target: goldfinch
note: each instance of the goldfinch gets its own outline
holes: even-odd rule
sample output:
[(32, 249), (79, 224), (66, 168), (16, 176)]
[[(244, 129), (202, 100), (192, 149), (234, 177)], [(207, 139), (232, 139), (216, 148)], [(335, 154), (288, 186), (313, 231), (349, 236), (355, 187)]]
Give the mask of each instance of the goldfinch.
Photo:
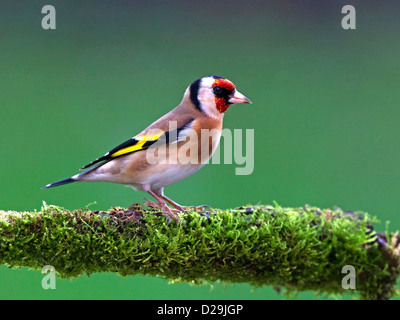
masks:
[(168, 206), (167, 203), (176, 208), (175, 212), (184, 210), (184, 208), (164, 195), (164, 187), (175, 183), (191, 175), (197, 171), (209, 160), (219, 143), (221, 135), (224, 114), (231, 105), (237, 103), (252, 103), (249, 99), (237, 91), (235, 85), (227, 79), (220, 76), (206, 76), (195, 81), (187, 88), (180, 104), (140, 133), (111, 150), (101, 157), (84, 166), (85, 171), (68, 178), (46, 185), (44, 189), (75, 182), (109, 182), (122, 184), (130, 186), (137, 190), (148, 192), (157, 202), (170, 222), (171, 217), (179, 222), (179, 219)]

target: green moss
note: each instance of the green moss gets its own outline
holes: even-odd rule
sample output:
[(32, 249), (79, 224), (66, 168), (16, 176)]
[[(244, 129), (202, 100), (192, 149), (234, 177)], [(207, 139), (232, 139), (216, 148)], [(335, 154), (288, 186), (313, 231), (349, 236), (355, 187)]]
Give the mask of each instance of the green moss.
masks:
[[(0, 212), (0, 263), (15, 267), (22, 266), (40, 270), (44, 265), (53, 265), (60, 277), (76, 277), (85, 273), (89, 275), (96, 272), (116, 272), (123, 276), (144, 274), (195, 284), (220, 281), (228, 283), (246, 282), (256, 287), (268, 285), (285, 288), (287, 293), (295, 293), (305, 290), (312, 290), (319, 294), (341, 294), (345, 292), (356, 293), (361, 299), (389, 299), (395, 294), (396, 281), (399, 274), (399, 256), (394, 253), (396, 245), (388, 246), (382, 243), (387, 239), (371, 230), (375, 219), (364, 213), (344, 213), (339, 209), (322, 211), (314, 207), (296, 208), (282, 208), (278, 206), (250, 206), (229, 210), (210, 210), (200, 213), (190, 210), (180, 215), (181, 221), (168, 224), (164, 216), (154, 209), (145, 210), (139, 206), (130, 209), (114, 208), (106, 212), (76, 210), (71, 212), (55, 206), (46, 206), (39, 212)], [(344, 290), (341, 285), (344, 275), (340, 272), (345, 265), (354, 265), (357, 275), (356, 282), (357, 290)]]

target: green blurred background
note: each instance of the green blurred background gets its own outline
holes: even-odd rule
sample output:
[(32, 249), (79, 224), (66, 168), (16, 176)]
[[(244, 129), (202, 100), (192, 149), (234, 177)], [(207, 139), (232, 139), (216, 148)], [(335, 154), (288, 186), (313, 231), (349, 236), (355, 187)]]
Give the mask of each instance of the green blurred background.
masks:
[[(209, 74), (223, 75), (233, 81), (241, 92), (253, 101), (253, 105), (235, 105), (228, 110), (224, 124), (227, 129), (255, 129), (255, 170), (250, 176), (235, 176), (235, 165), (208, 165), (191, 177), (166, 189), (166, 194), (183, 205), (206, 204), (216, 207), (229, 208), (249, 203), (271, 204), (274, 200), (283, 206), (315, 205), (323, 208), (337, 206), (347, 210), (363, 210), (379, 217), (382, 223), (376, 227), (382, 232), (388, 219), (392, 230), (400, 227), (398, 208), (400, 180), (399, 122), (400, 74), (400, 3), (393, 1), (247, 1), (55, 1), (21, 1), (2, 1), (0, 11), (0, 140), (0, 210), (39, 210), (43, 201), (70, 209), (81, 208), (94, 201), (93, 210), (105, 210), (113, 206), (127, 206), (134, 202), (142, 202), (145, 194), (120, 185), (103, 183), (91, 184), (74, 184), (48, 190), (40, 189), (46, 184), (78, 173), (77, 169), (134, 135), (179, 103), (186, 88), (193, 80)], [(21, 269), (16, 270), (1, 266), (0, 271), (0, 299), (72, 298), (167, 299), (281, 299), (272, 288), (253, 289), (245, 284), (210, 287), (173, 284), (161, 279), (141, 276), (125, 278), (112, 274), (100, 274), (69, 280), (57, 279), (57, 290), (42, 290), (40, 271)], [(357, 9), (357, 30), (341, 29), (341, 7), (352, 3)], [(56, 7), (56, 30), (43, 30), (41, 9), (46, 3)], [(315, 296), (306, 291), (300, 298), (311, 299)]]

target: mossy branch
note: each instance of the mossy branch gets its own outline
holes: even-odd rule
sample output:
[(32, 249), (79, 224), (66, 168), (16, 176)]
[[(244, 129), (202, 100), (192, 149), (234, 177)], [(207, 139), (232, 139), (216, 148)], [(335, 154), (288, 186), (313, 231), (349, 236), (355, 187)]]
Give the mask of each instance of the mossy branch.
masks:
[[(0, 263), (13, 267), (27, 267), (40, 270), (44, 265), (52, 265), (60, 277), (74, 277), (84, 274), (90, 275), (95, 272), (114, 272), (124, 276), (143, 274), (196, 284), (207, 282), (248, 283), (256, 287), (267, 285), (282, 288), (289, 294), (311, 289), (318, 294), (342, 294), (346, 292), (358, 295), (362, 299), (388, 299), (396, 295), (396, 282), (400, 272), (399, 241), (397, 234), (378, 234), (373, 230), (374, 218), (365, 213), (345, 212), (339, 209), (327, 210), (307, 206), (303, 208), (284, 208), (277, 206), (249, 206), (228, 210), (211, 209), (198, 212), (191, 210), (180, 214), (181, 221), (168, 224), (164, 216), (156, 209), (145, 209), (138, 205), (128, 209), (114, 208), (106, 212), (83, 210), (69, 211), (59, 207), (46, 205), (38, 212), (26, 212), (0, 211)], [(346, 265), (354, 266), (356, 273), (356, 290), (345, 290), (342, 286), (343, 275), (342, 268)]]

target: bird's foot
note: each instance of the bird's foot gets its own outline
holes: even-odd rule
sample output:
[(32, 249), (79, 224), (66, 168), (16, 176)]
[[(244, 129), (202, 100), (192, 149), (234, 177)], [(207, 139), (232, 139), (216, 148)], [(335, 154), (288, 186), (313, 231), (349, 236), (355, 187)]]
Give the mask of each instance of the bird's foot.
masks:
[(179, 222), (180, 220), (172, 211), (166, 204), (162, 204), (161, 207), (162, 210), (168, 221), (169, 224), (171, 220), (172, 217), (175, 221)]
[(147, 200), (144, 204), (144, 205), (152, 208), (156, 208), (162, 210), (168, 221), (168, 225), (171, 221), (171, 218), (178, 222), (181, 220), (173, 213), (181, 212), (179, 210), (175, 210), (170, 208), (164, 203), (157, 203), (153, 201), (146, 199)]
[(160, 209), (161, 208), (161, 204), (155, 202), (145, 198), (146, 199), (146, 203), (145, 201), (144, 206), (148, 206), (148, 207)]
[[(159, 203), (157, 203), (153, 201), (146, 199), (146, 203), (145, 201), (144, 206), (147, 206), (152, 208), (163, 209), (163, 205)], [(184, 210), (173, 209), (168, 207), (170, 211), (174, 213), (178, 213)], [(165, 206), (167, 206), (166, 203)]]

